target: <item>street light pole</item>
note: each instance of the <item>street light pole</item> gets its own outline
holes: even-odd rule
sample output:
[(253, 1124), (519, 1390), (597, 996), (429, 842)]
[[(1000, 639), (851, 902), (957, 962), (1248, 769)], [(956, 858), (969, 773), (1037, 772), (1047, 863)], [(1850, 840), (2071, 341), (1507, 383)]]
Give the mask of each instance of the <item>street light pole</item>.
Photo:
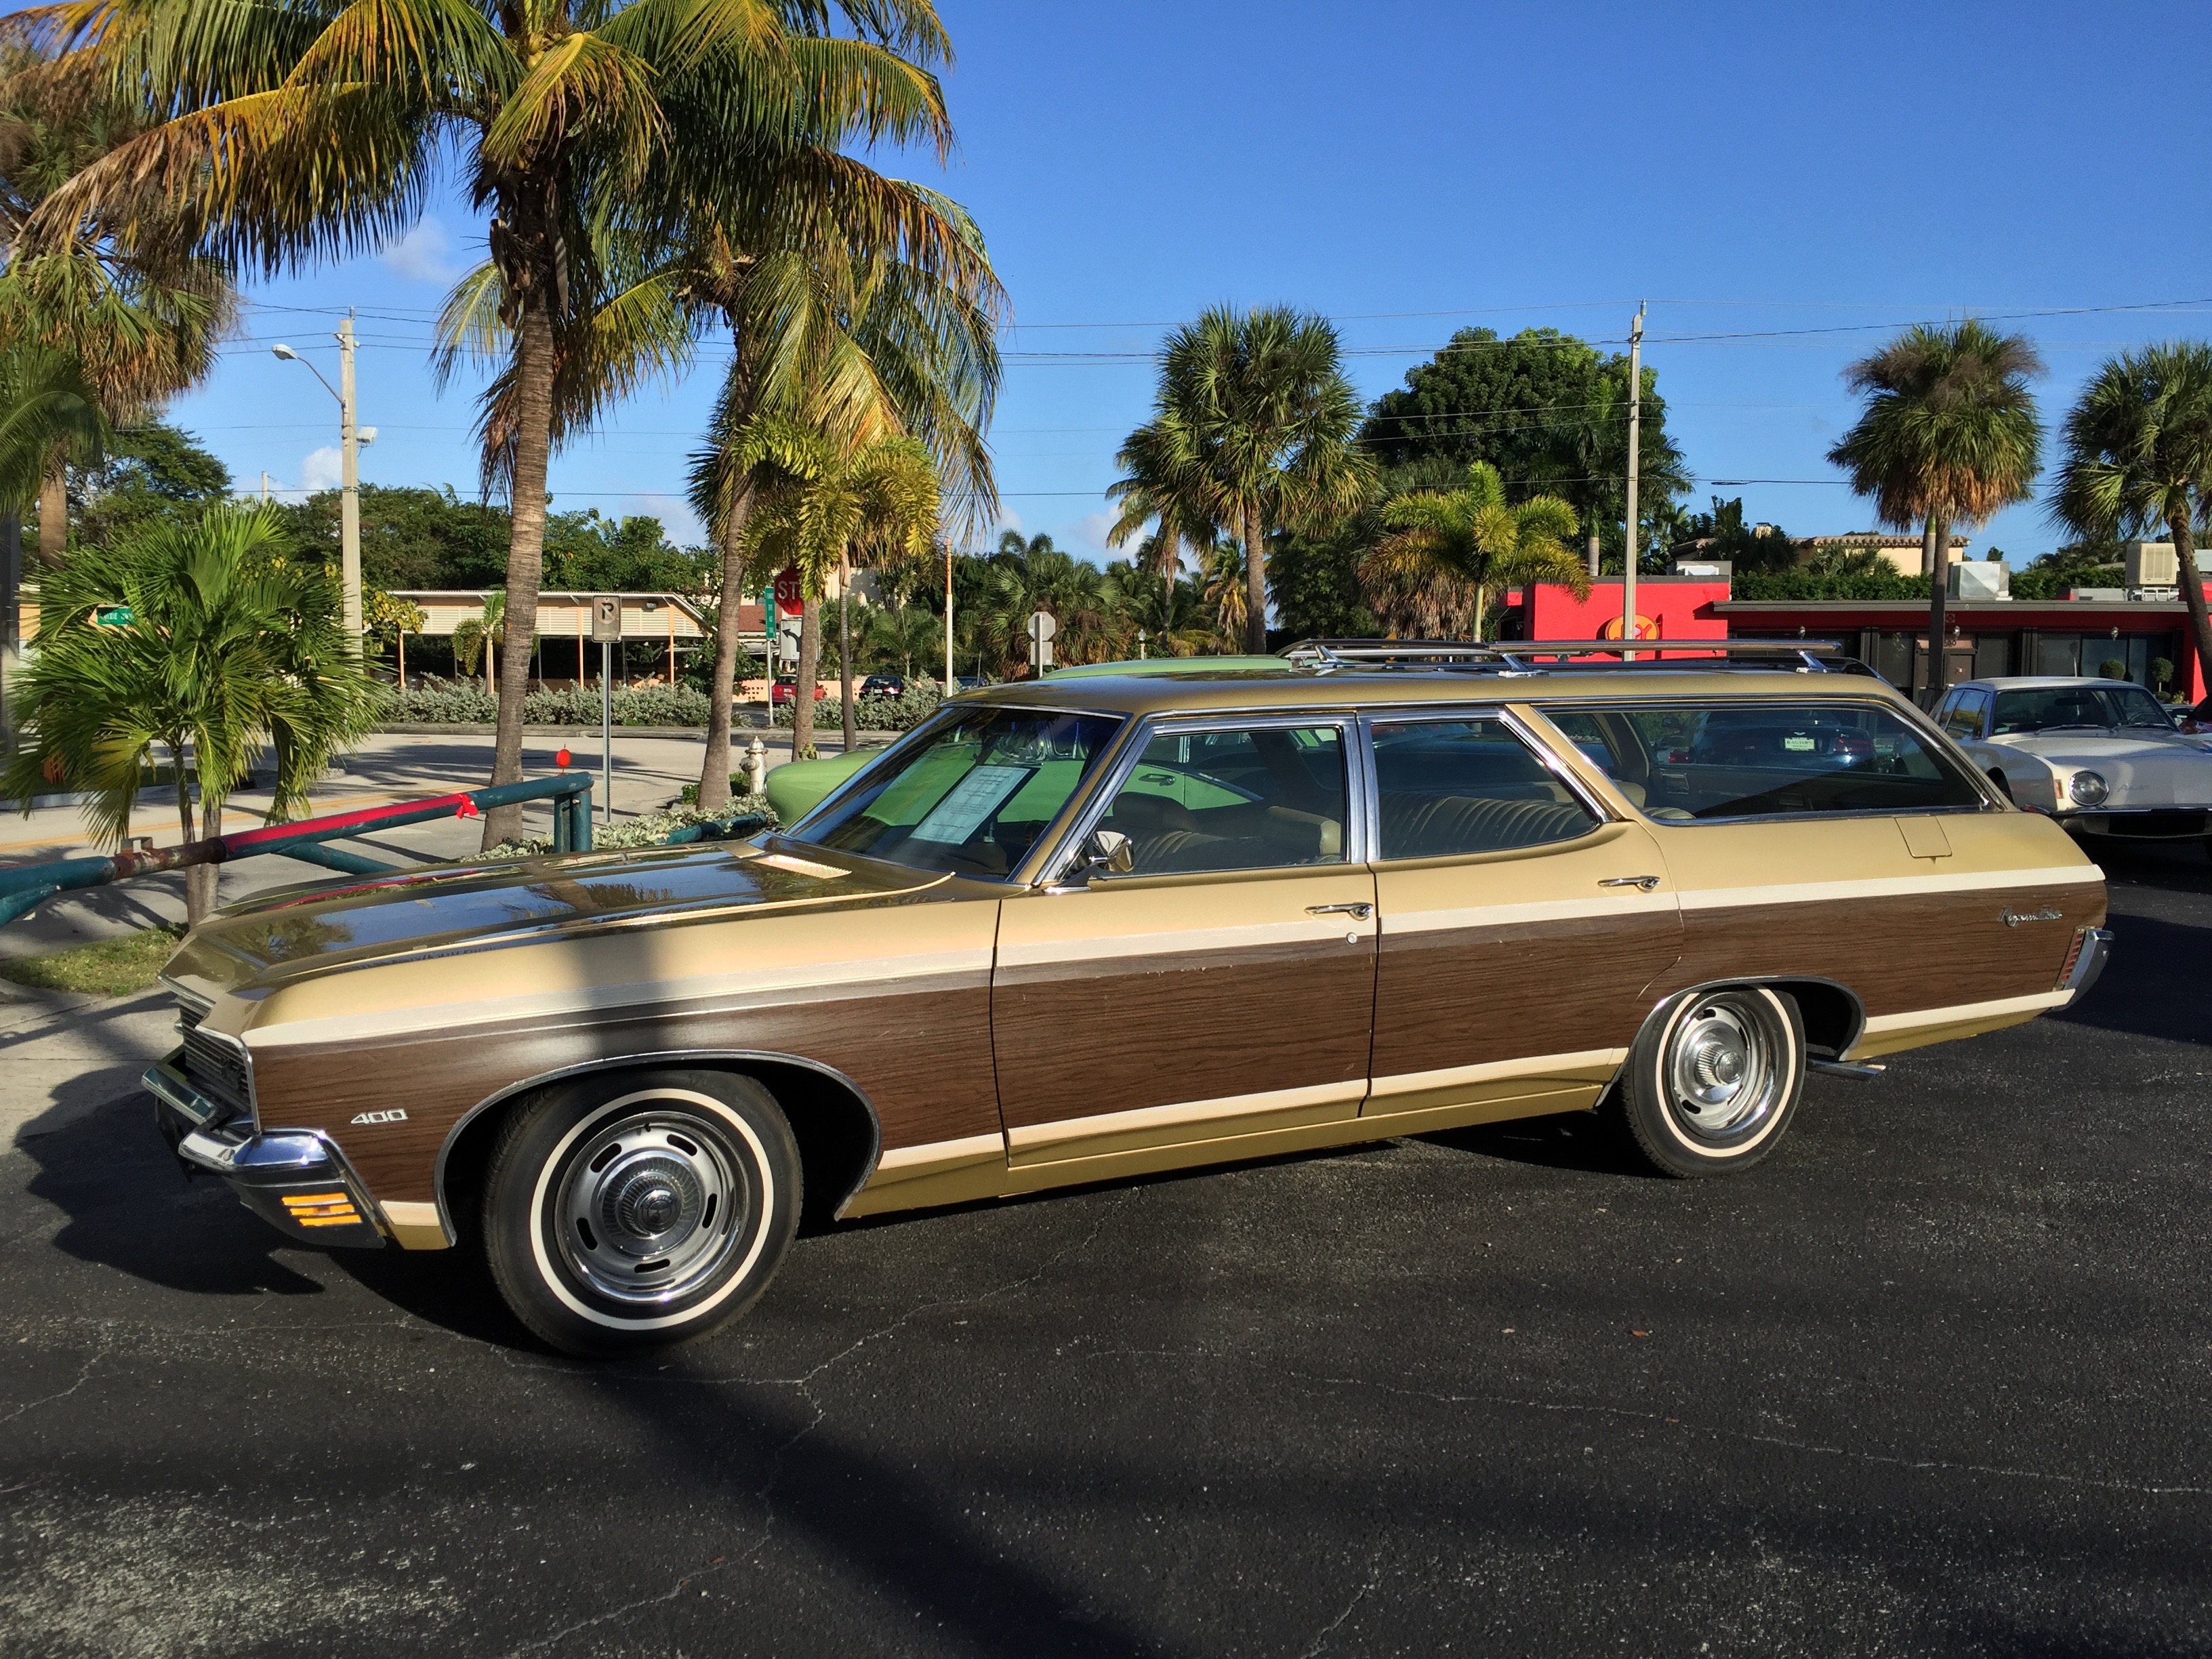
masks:
[[(1639, 542), (1638, 524), (1640, 419), (1640, 344), (1644, 328), (1644, 306), (1641, 301), (1632, 327), (1628, 374), (1630, 402), (1629, 405), (1625, 521), (1626, 542), (1624, 600), (1622, 637), (1625, 644), (1632, 645), (1637, 637), (1636, 616)], [(1635, 661), (1637, 653), (1632, 649), (1623, 652), (1623, 661)]]
[(339, 393), (342, 447), (341, 569), (346, 638), (358, 645), (364, 629), (361, 562), (357, 428), (356, 405), (356, 345), (353, 319), (350, 315), (341, 321), (337, 332), (341, 366)]
[(341, 574), (344, 624), (347, 636), (358, 645), (363, 631), (358, 488), (358, 451), (361, 442), (374, 441), (375, 428), (359, 428), (356, 418), (355, 335), (351, 315), (343, 319), (337, 333), (341, 356), (340, 386), (335, 388), (314, 365), (283, 342), (273, 345), (271, 353), (280, 360), (303, 362), (340, 404), (342, 466), (341, 534)]

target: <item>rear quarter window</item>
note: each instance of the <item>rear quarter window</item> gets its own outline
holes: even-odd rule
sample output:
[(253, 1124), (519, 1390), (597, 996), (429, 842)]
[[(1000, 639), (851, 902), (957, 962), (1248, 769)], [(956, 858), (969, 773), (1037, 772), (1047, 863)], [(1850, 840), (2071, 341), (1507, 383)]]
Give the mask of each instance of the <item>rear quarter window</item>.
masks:
[(1982, 810), (1986, 799), (1953, 759), (1893, 712), (1877, 706), (1827, 702), (1804, 704), (1743, 701), (1709, 706), (1650, 704), (1558, 712), (1551, 717), (1577, 745), (1625, 784), (1649, 817), (1663, 823), (1695, 823), (1758, 817)]

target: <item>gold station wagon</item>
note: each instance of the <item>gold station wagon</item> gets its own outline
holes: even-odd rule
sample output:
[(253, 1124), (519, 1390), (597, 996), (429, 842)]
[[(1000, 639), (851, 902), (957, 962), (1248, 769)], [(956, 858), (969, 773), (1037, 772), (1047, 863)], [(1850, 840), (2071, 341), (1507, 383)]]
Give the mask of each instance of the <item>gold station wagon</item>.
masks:
[(599, 1353), (694, 1336), (749, 1305), (778, 1268), (802, 1212), (849, 1218), (1524, 1116), (1605, 1108), (1661, 1171), (1692, 1176), (1746, 1170), (1774, 1151), (1811, 1069), (1870, 1075), (1872, 1058), (2022, 1022), (2081, 994), (2106, 954), (2102, 877), (2056, 823), (2014, 806), (1916, 708), (1863, 672), (1834, 672), (1791, 652), (1631, 665), (1566, 661), (1555, 647), (1307, 650), (1276, 667), (1053, 678), (957, 697), (784, 830), (746, 843), (594, 853), (295, 890), (217, 916), (187, 938), (165, 975), (181, 1003), (182, 1048), (147, 1077), (171, 1143), (295, 1240), (431, 1250), (478, 1239), (519, 1317), (561, 1349)]

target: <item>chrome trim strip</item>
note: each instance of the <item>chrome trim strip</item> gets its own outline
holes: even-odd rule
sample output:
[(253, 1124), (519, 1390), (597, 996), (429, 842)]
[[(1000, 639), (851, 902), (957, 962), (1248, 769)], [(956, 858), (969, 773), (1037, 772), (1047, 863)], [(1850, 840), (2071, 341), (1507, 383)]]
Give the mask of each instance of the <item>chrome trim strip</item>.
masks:
[(1865, 1020), (1863, 1036), (1954, 1024), (2013, 1013), (2038, 1012), (2063, 1006), (2074, 994), (2064, 989), (2050, 993), (1871, 1017)]
[(1889, 878), (1870, 878), (1729, 888), (1682, 889), (1679, 898), (1685, 911), (1948, 893), (1998, 892), (2019, 887), (2101, 884), (2106, 878), (2097, 866), (2087, 865)]
[(870, 1124), (871, 1142), (862, 1173), (839, 1200), (832, 1216), (839, 1218), (872, 1178), (883, 1158), (881, 1115), (872, 1098), (849, 1076), (823, 1063), (790, 1054), (746, 1050), (696, 1049), (652, 1052), (605, 1058), (550, 1071), (514, 1083), (485, 1097), (455, 1120), (441, 1142), (433, 1169), (434, 1194), (440, 1221), (449, 1243), (459, 1242), (447, 1197), (447, 1169), (451, 1152), (462, 1132), (477, 1116), (525, 1091), (593, 1073), (649, 1065), (679, 1065), (701, 1061), (732, 1060), (790, 1065), (817, 1073), (845, 1088), (861, 1103)]
[(198, 1128), (228, 1115), (228, 1107), (198, 1090), (175, 1066), (183, 1051), (180, 1046), (142, 1075), (142, 1085)]
[(1510, 1060), (1373, 1078), (1370, 1100), (1377, 1103), (1395, 1097), (1480, 1083), (1512, 1080), (1522, 1077), (1549, 1077), (1567, 1070), (1607, 1070), (1620, 1066), (1630, 1051), (1623, 1048), (1518, 1057)]
[(2083, 939), (2071, 969), (2060, 989), (2066, 994), (2069, 1005), (2094, 987), (2106, 966), (2115, 936), (2111, 929), (2094, 927), (2082, 929)]

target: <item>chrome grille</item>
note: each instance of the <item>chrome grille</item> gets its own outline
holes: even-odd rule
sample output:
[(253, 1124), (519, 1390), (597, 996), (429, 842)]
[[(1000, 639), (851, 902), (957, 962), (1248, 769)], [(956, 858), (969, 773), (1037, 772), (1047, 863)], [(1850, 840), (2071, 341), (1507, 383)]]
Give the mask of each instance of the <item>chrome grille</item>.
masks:
[(188, 1079), (204, 1093), (242, 1110), (250, 1108), (252, 1099), (250, 1072), (245, 1051), (233, 1040), (202, 1030), (196, 1022), (184, 1031), (183, 1068)]

